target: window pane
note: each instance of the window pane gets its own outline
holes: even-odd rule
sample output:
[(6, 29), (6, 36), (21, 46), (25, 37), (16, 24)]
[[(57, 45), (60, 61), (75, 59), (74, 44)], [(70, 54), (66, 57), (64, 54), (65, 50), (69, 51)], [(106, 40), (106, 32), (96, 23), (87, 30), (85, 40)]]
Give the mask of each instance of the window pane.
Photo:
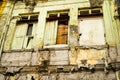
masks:
[(33, 24), (28, 24), (27, 34), (25, 35), (29, 36), (27, 35), (32, 35), (32, 32)]

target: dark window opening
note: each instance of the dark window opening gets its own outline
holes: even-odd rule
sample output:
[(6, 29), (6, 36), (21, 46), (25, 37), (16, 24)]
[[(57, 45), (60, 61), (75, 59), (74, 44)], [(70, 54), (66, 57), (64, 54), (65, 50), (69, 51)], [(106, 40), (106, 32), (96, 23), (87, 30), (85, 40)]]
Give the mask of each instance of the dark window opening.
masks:
[(100, 10), (91, 10), (91, 13), (95, 14), (99, 14), (100, 12)]
[(58, 20), (58, 25), (62, 25), (60, 24), (64, 25), (68, 25), (68, 19), (64, 19), (62, 20)]
[(49, 14), (49, 17), (57, 17), (57, 14)]
[(26, 46), (27, 48), (30, 42), (33, 38), (32, 36), (30, 37), (28, 37), (27, 44)]
[(80, 11), (80, 15), (88, 15), (89, 14), (89, 10), (85, 10), (87, 11)]
[(68, 19), (64, 19), (62, 20), (58, 20), (58, 26), (57, 35), (56, 44), (67, 44), (68, 38)]
[(69, 17), (68, 13), (60, 13), (60, 16), (57, 15), (59, 14), (49, 14), (49, 17), (45, 19), (48, 21), (60, 20), (65, 19), (69, 19)]
[(33, 24), (28, 24), (27, 35), (26, 33), (27, 36), (32, 35)]
[(68, 13), (61, 13), (60, 16), (68, 16)]
[(32, 15), (24, 14), (26, 15), (18, 14), (20, 15), (20, 19), (17, 20), (17, 23), (21, 24), (19, 23), (24, 23), (33, 22), (34, 20), (34, 22), (38, 21), (38, 14)]
[(118, 13), (120, 17), (120, 5), (118, 8)]
[(120, 0), (116, 0), (116, 2), (118, 9), (117, 7), (118, 11), (119, 17), (120, 15)]
[(103, 15), (102, 10), (101, 12), (101, 8), (95, 8), (93, 9), (81, 10), (79, 12), (78, 17), (82, 17), (91, 16), (99, 16)]
[(22, 16), (22, 20), (28, 20), (28, 16)]
[(38, 15), (34, 16), (30, 16), (30, 20), (38, 20)]

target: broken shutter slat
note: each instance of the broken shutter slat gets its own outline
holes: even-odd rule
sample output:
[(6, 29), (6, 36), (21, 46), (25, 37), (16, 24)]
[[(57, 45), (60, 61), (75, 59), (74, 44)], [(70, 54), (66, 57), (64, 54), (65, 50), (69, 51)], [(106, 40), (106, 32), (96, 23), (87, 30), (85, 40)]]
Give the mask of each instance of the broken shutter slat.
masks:
[(57, 21), (49, 21), (51, 22), (47, 22), (46, 25), (45, 33), (44, 44), (47, 45), (52, 45), (56, 44), (56, 40), (57, 30)]
[(27, 28), (27, 26), (26, 28), (27, 24), (20, 24), (22, 25), (18, 25), (16, 29), (13, 41), (12, 45), (12, 49), (22, 49), (23, 47), (25, 37)]

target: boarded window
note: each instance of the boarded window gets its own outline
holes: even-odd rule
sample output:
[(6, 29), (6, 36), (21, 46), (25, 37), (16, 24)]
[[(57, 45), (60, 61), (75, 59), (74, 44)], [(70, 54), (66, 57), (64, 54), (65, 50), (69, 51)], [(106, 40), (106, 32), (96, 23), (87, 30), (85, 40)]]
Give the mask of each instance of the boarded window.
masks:
[(67, 40), (68, 34), (68, 20), (59, 20), (58, 23), (57, 36), (56, 44), (67, 44), (67, 42), (68, 38)]
[(104, 31), (103, 18), (101, 17), (97, 17), (93, 16), (95, 17), (80, 17), (79, 22), (79, 33), (83, 34), (80, 36), (79, 43), (81, 46), (86, 45), (104, 45), (105, 44)]
[(45, 33), (44, 44), (47, 45), (63, 44), (67, 44), (68, 40), (68, 22), (69, 18), (68, 13), (60, 13), (59, 16), (60, 14), (59, 18), (58, 15), (59, 14), (49, 14), (49, 18), (47, 18), (46, 26)]

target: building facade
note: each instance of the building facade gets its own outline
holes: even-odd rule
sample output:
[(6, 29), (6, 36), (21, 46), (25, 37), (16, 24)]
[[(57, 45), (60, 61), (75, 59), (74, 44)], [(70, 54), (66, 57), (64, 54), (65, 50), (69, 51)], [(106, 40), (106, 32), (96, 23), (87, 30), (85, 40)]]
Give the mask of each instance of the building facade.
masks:
[(0, 3), (0, 43), (0, 80), (120, 80), (120, 70), (119, 72), (120, 66), (120, 5), (119, 0), (1, 0)]

